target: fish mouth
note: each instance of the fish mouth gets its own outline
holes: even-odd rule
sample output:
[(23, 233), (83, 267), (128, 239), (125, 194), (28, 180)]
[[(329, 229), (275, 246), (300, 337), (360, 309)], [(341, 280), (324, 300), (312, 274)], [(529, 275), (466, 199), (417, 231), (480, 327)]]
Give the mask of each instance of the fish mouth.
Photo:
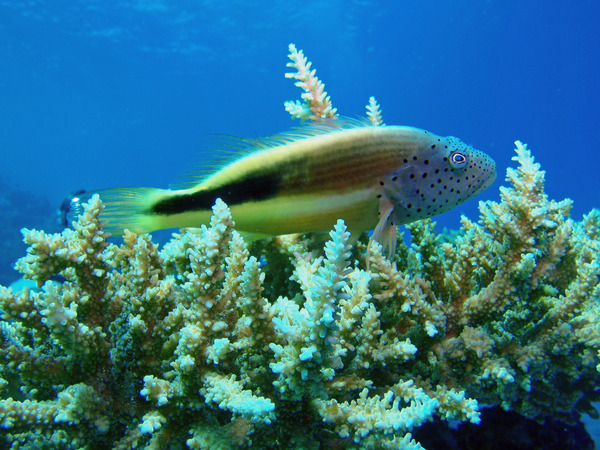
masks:
[(482, 192), (489, 188), (493, 184), (497, 177), (497, 174), (495, 162), (490, 160), (490, 166), (491, 166), (489, 170), (481, 174), (477, 179), (479, 183), (475, 190), (477, 194)]

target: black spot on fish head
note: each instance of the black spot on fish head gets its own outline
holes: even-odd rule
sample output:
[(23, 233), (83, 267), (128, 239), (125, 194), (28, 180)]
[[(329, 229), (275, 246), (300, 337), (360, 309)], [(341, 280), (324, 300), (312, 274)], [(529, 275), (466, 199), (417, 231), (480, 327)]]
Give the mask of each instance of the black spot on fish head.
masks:
[(496, 176), (495, 163), (488, 155), (471, 147), (454, 137), (443, 138), (429, 133), (424, 142), (417, 150), (405, 153), (397, 170), (385, 179), (380, 192), (395, 204), (394, 221), (398, 223), (406, 223), (440, 214), (453, 208), (479, 193), (491, 185)]

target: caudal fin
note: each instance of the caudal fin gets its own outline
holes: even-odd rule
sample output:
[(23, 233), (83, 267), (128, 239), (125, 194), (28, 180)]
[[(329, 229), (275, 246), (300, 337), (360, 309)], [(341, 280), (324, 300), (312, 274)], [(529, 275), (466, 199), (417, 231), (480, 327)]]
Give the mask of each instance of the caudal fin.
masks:
[(157, 219), (156, 215), (151, 212), (152, 206), (158, 201), (164, 198), (168, 191), (163, 189), (131, 187), (133, 188), (116, 188), (106, 189), (88, 192), (80, 196), (82, 202), (85, 202), (95, 194), (99, 195), (104, 207), (100, 214), (100, 219), (104, 226), (104, 230), (114, 235), (122, 235), (125, 229), (138, 233), (150, 232), (162, 228)]

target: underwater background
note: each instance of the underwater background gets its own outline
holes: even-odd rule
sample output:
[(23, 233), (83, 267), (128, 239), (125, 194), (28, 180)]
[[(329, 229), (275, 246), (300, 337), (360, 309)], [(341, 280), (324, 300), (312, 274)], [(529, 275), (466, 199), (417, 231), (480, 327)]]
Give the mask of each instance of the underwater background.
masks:
[(73, 191), (119, 186), (167, 186), (211, 156), (210, 135), (223, 134), (254, 138), (279, 132), (296, 125), (282, 107), (284, 101), (298, 98), (297, 89), (285, 76), (289, 42), (304, 50), (342, 116), (362, 116), (371, 94), (380, 102), (386, 124), (416, 126), (441, 135), (453, 135), (491, 155), (497, 162), (499, 176), (494, 186), (476, 198), (435, 219), (443, 227), (458, 228), (461, 213), (476, 219), (478, 200), (498, 200), (498, 189), (514, 154), (513, 142), (518, 139), (527, 143), (547, 173), (546, 191), (552, 199), (572, 198), (574, 219), (600, 205), (600, 86), (597, 79), (600, 66), (600, 4), (593, 1), (389, 1), (171, 1), (33, 0), (0, 2), (0, 284), (9, 284), (19, 276), (11, 267), (26, 249), (19, 230), (23, 227), (60, 231), (55, 214), (62, 200)]

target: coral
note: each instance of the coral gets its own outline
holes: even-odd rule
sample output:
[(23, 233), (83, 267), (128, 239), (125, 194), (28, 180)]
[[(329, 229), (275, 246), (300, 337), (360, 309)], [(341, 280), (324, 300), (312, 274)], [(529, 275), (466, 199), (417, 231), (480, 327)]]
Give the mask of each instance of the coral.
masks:
[(548, 199), (543, 188), (545, 174), (534, 160), (526, 146), (517, 141), (515, 159), (519, 164), (518, 169), (508, 169), (507, 180), (511, 186), (500, 188), (501, 202), (480, 202), (481, 220), (477, 224), (463, 217), (461, 234), (449, 239), (434, 233), (432, 223), (413, 224), (408, 227), (413, 234), (413, 250), (416, 264), (410, 271), (426, 280), (426, 291), (441, 302), (445, 325), (445, 336), (433, 347), (429, 365), (438, 372), (432, 381), (460, 387), (480, 402), (498, 404), (532, 418), (539, 418), (551, 411), (553, 415), (568, 414), (576, 404), (584, 411), (588, 408), (594, 385), (598, 382), (598, 352), (600, 348), (598, 322), (600, 291), (600, 242), (598, 238), (600, 215), (596, 209), (578, 223), (568, 218), (571, 204), (568, 200), (557, 202)]
[(373, 125), (380, 126), (385, 126), (382, 118), (380, 104), (376, 101), (375, 97), (371, 96), (369, 99), (369, 103), (366, 108), (367, 110), (367, 116)]
[(316, 120), (336, 117), (336, 108), (333, 108), (330, 98), (324, 88), (324, 83), (316, 77), (316, 70), (311, 68), (312, 63), (308, 61), (302, 50), (297, 50), (294, 44), (289, 44), (289, 56), (290, 61), (286, 66), (296, 70), (296, 72), (286, 73), (284, 77), (299, 80), (294, 84), (301, 88), (304, 92), (301, 97), (303, 101), (288, 101), (284, 103), (285, 109), (291, 114), (293, 118), (298, 118), (303, 121), (307, 119)]
[[(97, 217), (102, 203), (95, 196), (73, 229), (54, 235), (24, 230), (29, 253), (16, 265), (25, 276), (38, 282), (41, 290), (0, 290), (1, 326), (4, 388), (12, 394), (0, 402), (4, 438), (16, 445), (59, 445), (77, 449), (92, 441), (114, 448), (158, 447), (176, 439), (192, 448), (220, 448), (224, 439), (244, 446), (307, 445), (311, 441), (337, 446), (418, 447), (409, 430), (435, 417), (479, 422), (478, 403), (501, 405), (530, 417), (567, 414), (575, 407), (586, 408), (598, 381), (600, 263), (600, 214), (596, 210), (577, 223), (566, 217), (570, 203), (549, 201), (543, 191), (543, 174), (524, 145), (517, 143), (518, 169), (509, 169), (510, 188), (502, 188), (501, 203), (481, 202), (482, 219), (477, 224), (464, 218), (461, 234), (437, 235), (430, 220), (411, 225), (412, 246), (400, 245), (395, 263), (383, 257), (381, 244), (372, 245), (369, 272), (364, 257), (351, 258), (350, 235), (339, 220), (320, 256), (313, 256), (305, 239), (273, 239), (270, 246), (256, 246), (260, 254), (251, 255), (223, 202), (217, 201), (210, 226), (177, 234), (160, 251), (147, 235), (126, 234), (122, 245), (108, 244)], [(295, 294), (267, 299), (262, 296), (267, 280), (276, 280), (283, 254), (291, 268)], [(269, 286), (269, 292), (290, 292), (290, 285)], [(52, 281), (60, 273), (65, 281)]]
[[(406, 448), (422, 448), (410, 431), (432, 419), (480, 422), (479, 404), (498, 405), (531, 418), (568, 417), (573, 410), (590, 411), (600, 376), (600, 212), (594, 210), (578, 223), (569, 218), (570, 201), (554, 202), (544, 194), (544, 173), (523, 144), (517, 142), (516, 169), (509, 169), (499, 202), (481, 202), (479, 222), (463, 218), (459, 233), (437, 233), (430, 219), (409, 225), (410, 239), (401, 239), (392, 260), (385, 258), (381, 244), (371, 243), (368, 262), (366, 238), (353, 242), (342, 220), (337, 223), (322, 248), (305, 236), (287, 236), (245, 244), (226, 205), (217, 199), (209, 225), (180, 231), (160, 249), (149, 236), (126, 232), (121, 243), (110, 243), (98, 218), (103, 204), (94, 195), (73, 227), (56, 234), (23, 230), (29, 253), (16, 264), (19, 271), (39, 287), (17, 291), (0, 286), (0, 354), (5, 362), (1, 367), (0, 435), (11, 448)], [(370, 110), (376, 120), (382, 120), (374, 100)], [(305, 68), (310, 69), (301, 52), (295, 52)]]
[[(58, 443), (72, 449), (91, 441), (116, 448), (158, 446), (176, 438), (192, 447), (202, 445), (210, 434), (219, 433), (246, 445), (265, 447), (281, 441), (290, 445), (303, 444), (307, 435), (326, 440), (321, 430), (332, 429), (343, 439), (409, 439), (404, 433), (437, 415), (477, 420), (476, 402), (458, 404), (443, 398), (463, 395), (460, 391), (430, 392), (401, 379), (379, 385), (368, 376), (370, 370), (387, 366), (400, 368), (418, 352), (412, 342), (383, 327), (369, 291), (372, 275), (357, 267), (351, 267), (349, 234), (340, 220), (325, 245), (324, 257), (311, 257), (304, 243), (281, 245), (294, 269), (292, 278), (297, 285), (297, 296), (266, 300), (261, 294), (265, 277), (279, 268), (269, 263), (270, 253), (265, 253), (267, 271), (263, 272), (256, 257), (250, 255), (223, 202), (217, 201), (210, 226), (178, 234), (160, 251), (146, 235), (125, 234), (123, 245), (108, 244), (97, 217), (102, 206), (96, 195), (73, 228), (54, 235), (24, 230), (29, 252), (16, 264), (22, 273), (39, 284), (40, 292), (1, 289), (0, 304), (3, 313), (1, 354), (8, 362), (2, 370), (15, 397), (1, 400), (2, 427), (9, 442), (33, 445)], [(50, 280), (59, 274), (64, 277), (63, 283)]]

